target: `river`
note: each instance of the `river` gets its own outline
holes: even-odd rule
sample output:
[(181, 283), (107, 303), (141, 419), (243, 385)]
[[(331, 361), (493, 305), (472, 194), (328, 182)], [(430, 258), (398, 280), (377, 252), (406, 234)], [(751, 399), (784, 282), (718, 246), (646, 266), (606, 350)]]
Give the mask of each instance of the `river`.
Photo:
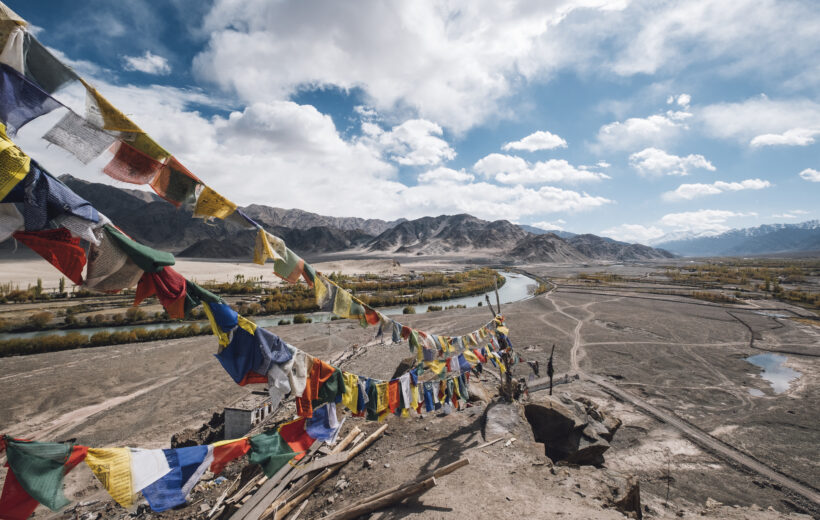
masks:
[[(91, 335), (98, 332), (110, 332), (129, 331), (140, 328), (148, 330), (163, 329), (173, 329), (186, 326), (193, 322), (168, 322), (160, 323), (84, 328), (78, 328), (67, 330), (48, 330), (14, 333), (0, 333), (0, 341), (14, 339), (33, 338), (51, 335), (62, 335), (74, 332), (85, 335)], [(505, 283), (498, 291), (501, 304), (516, 302), (532, 296), (532, 287), (538, 285), (537, 281), (522, 274), (505, 271), (499, 271), (506, 279)], [(490, 295), (491, 302), (495, 305), (495, 298), (494, 291), (478, 295), (456, 298), (413, 305), (417, 313), (425, 313), (430, 305), (436, 305), (444, 307), (454, 305), (464, 305), (469, 308), (485, 302), (485, 294)], [(294, 314), (279, 314), (270, 316), (250, 317), (256, 324), (265, 327), (277, 326), (280, 320), (292, 321)], [(327, 322), (331, 320), (332, 313), (324, 312), (304, 313), (315, 323)], [(378, 308), (381, 313), (388, 315), (398, 315), (402, 314), (404, 306)], [(197, 321), (202, 326), (207, 321)]]

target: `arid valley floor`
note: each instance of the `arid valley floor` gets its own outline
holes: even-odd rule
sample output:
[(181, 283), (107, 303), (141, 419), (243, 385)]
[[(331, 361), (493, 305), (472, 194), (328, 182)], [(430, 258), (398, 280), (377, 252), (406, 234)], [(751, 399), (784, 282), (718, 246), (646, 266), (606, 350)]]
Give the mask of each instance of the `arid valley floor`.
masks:
[[(529, 361), (538, 360), (543, 368), (554, 343), (557, 374), (578, 374), (580, 378), (555, 390), (588, 397), (624, 421), (605, 455), (605, 468), (639, 477), (644, 517), (777, 518), (802, 513), (820, 516), (820, 449), (818, 443), (820, 428), (820, 327), (790, 318), (811, 314), (804, 309), (769, 300), (754, 303), (718, 304), (677, 296), (645, 294), (637, 287), (588, 287), (558, 282), (551, 292), (502, 306), (516, 350)], [(84, 349), (0, 359), (0, 429), (10, 434), (40, 440), (76, 439), (82, 444), (167, 448), (172, 433), (198, 426), (251, 391), (234, 385), (213, 356), (216, 344), (210, 335), (169, 341)], [(345, 495), (368, 494), (399, 481), (397, 473), (408, 477), (440, 467), (469, 452), (471, 464), (416, 500), (383, 512), (381, 518), (624, 518), (614, 509), (602, 509), (598, 498), (601, 482), (595, 467), (553, 467), (532, 438), (470, 450), (483, 443), (481, 405), (447, 416), (389, 418), (389, 433), (365, 454), (378, 464), (367, 470), (356, 460), (343, 472), (351, 483)], [(374, 331), (344, 320), (330, 323), (279, 326), (275, 330), (284, 340), (327, 360), (355, 345), (371, 342)], [(399, 317), (405, 323), (447, 333), (469, 332), (490, 318), (486, 306)], [(386, 379), (408, 353), (406, 344), (370, 346), (345, 364), (344, 369)], [(787, 365), (801, 374), (785, 392), (777, 394), (746, 357), (769, 351), (787, 356)], [(87, 472), (74, 471), (67, 497), (78, 500), (110, 500)], [(563, 280), (580, 268), (531, 264), (525, 270), (548, 279)], [(315, 519), (334, 509), (317, 498), (305, 513)], [(376, 428), (362, 419), (348, 418), (367, 432)], [(521, 363), (515, 375), (527, 378), (531, 370)], [(639, 273), (645, 266), (612, 267)], [(332, 481), (319, 495), (333, 495)], [(35, 517), (49, 517), (41, 507)], [(544, 390), (529, 395), (535, 401)]]

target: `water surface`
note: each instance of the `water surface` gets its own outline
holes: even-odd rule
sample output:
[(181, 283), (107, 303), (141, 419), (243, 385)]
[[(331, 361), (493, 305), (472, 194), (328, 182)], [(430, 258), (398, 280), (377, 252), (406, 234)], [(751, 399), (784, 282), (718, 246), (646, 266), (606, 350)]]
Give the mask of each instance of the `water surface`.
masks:
[[(772, 353), (764, 353), (746, 357), (746, 361), (764, 369), (760, 376), (769, 382), (775, 394), (779, 394), (788, 390), (792, 381), (800, 377), (801, 373), (784, 365), (787, 358), (786, 356)], [(758, 395), (751, 390), (752, 395)]]

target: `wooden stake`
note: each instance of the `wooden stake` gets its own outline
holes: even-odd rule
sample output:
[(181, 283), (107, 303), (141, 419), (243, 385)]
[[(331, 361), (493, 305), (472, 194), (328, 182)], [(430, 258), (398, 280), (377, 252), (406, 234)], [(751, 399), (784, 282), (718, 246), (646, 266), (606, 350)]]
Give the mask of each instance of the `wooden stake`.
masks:
[(499, 295), (498, 290), (498, 281), (497, 276), (494, 280), (495, 284), (495, 293), (497, 310), (497, 314), (501, 314), (501, 307)]
[(349, 520), (388, 506), (412, 496), (420, 494), (428, 490), (436, 485), (436, 480), (434, 476), (428, 479), (411, 485), (403, 489), (374, 499), (370, 498), (357, 505), (330, 515), (323, 518), (323, 520)]

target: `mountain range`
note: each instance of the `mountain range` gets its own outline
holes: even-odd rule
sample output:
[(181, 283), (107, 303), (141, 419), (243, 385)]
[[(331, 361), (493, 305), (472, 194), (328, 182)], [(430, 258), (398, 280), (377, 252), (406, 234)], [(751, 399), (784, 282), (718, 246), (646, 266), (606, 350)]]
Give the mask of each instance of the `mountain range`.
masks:
[(653, 245), (683, 256), (699, 256), (703, 257), (722, 256), (748, 256), (778, 254), (816, 252), (820, 251), (820, 221), (813, 220), (795, 224), (773, 224), (741, 229), (734, 229), (717, 235), (663, 239)]
[[(465, 214), (390, 221), (349, 217), (328, 217), (296, 209), (284, 209), (252, 204), (241, 209), (272, 233), (283, 238), (291, 249), (309, 259), (328, 253), (349, 253), (356, 256), (431, 256), (456, 255), (465, 258), (481, 258), (509, 262), (572, 262), (648, 260), (674, 257), (669, 252), (637, 244), (630, 244), (592, 235), (559, 234), (535, 228), (537, 233), (505, 220), (487, 221)], [(227, 221), (218, 220), (208, 221), (192, 217), (191, 208), (177, 208), (149, 192), (90, 182), (65, 175), (60, 178), (68, 187), (87, 200), (133, 238), (154, 248), (170, 251), (181, 257), (204, 258), (246, 258), (253, 249), (256, 231)]]

